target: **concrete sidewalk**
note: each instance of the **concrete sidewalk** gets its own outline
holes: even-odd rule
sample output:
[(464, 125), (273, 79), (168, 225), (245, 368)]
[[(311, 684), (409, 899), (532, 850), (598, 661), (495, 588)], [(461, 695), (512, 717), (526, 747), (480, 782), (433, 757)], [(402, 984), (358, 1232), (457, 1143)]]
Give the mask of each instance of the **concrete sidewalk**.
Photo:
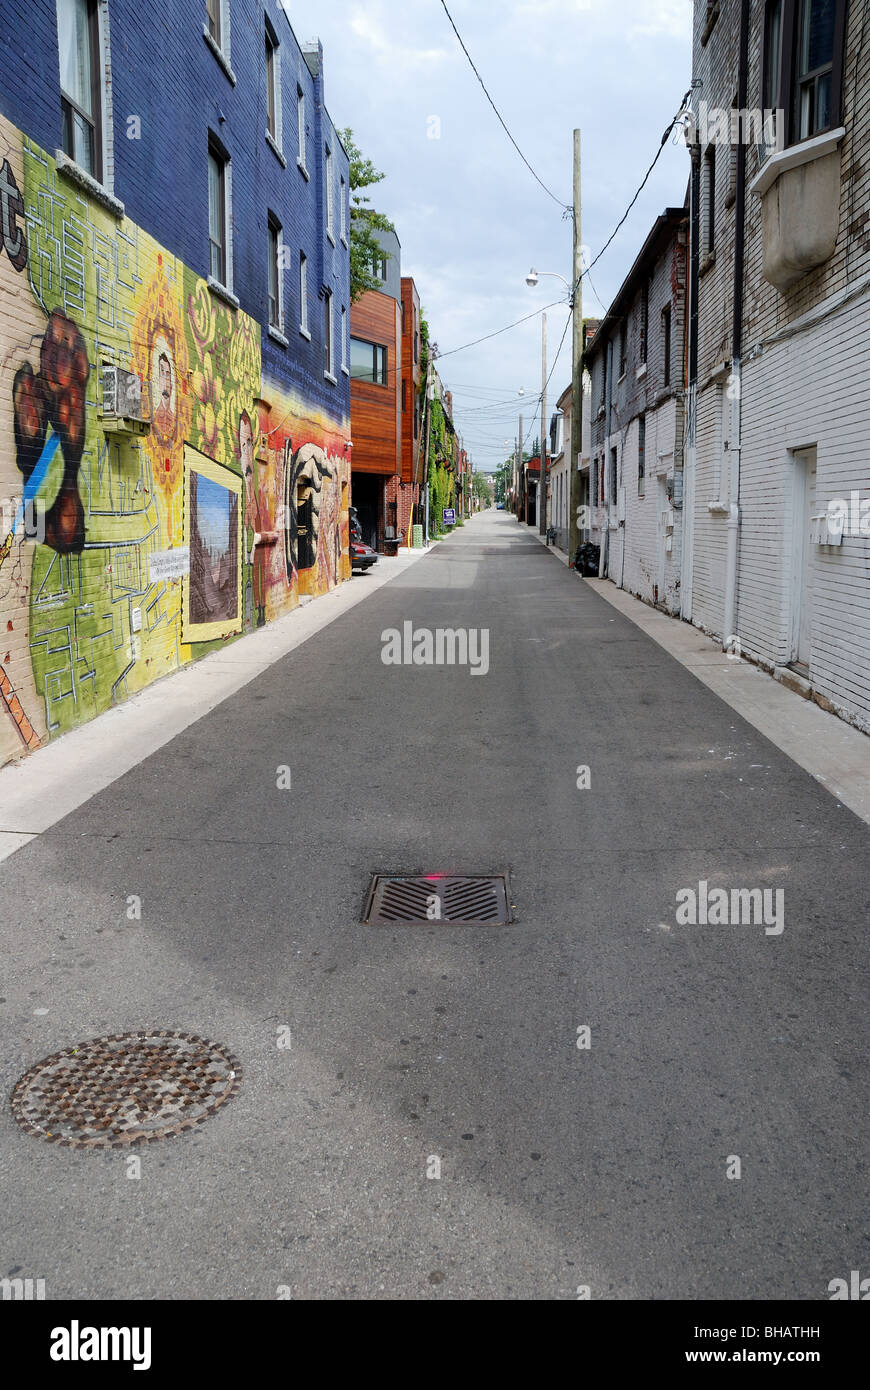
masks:
[(137, 695), (15, 763), (0, 769), (0, 861), (4, 860), (166, 744), (282, 658), (405, 571), (428, 551), (404, 550), (394, 557), (381, 556), (375, 569), (355, 577), (317, 599), (306, 598), (291, 613), (155, 683)]
[[(664, 614), (606, 579), (580, 579), (634, 623), (795, 762), (866, 823), (870, 825), (870, 738), (782, 685), (752, 663), (726, 655), (717, 642), (692, 625)], [(566, 567), (570, 561), (564, 552), (547, 547)], [(543, 537), (529, 530), (542, 545), (547, 545)]]

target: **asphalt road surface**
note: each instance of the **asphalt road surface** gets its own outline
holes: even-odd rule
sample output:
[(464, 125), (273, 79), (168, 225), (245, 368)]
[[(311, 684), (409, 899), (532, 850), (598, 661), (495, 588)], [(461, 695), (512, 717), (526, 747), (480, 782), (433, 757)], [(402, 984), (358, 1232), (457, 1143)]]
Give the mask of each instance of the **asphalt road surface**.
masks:
[[(593, 1299), (827, 1299), (830, 1280), (870, 1268), (867, 1192), (868, 828), (504, 514), (491, 511), (471, 523), (2, 865), (0, 1272), (45, 1279), (48, 1298), (334, 1298), (573, 1298), (585, 1286)], [(129, 1178), (128, 1154), (56, 1148), (16, 1126), (7, 1099), (20, 1073), (51, 1052), (106, 1033), (180, 1028), (227, 1045), (244, 1067), (240, 1094), (191, 1133), (139, 1148), (141, 1177)], [(510, 869), (516, 922), (496, 927), (359, 924), (371, 872), (499, 872)], [(381, 634), (408, 621), (424, 627), (488, 629), (490, 669), (383, 664)], [(784, 890), (782, 934), (758, 924), (679, 925), (676, 894), (700, 884)], [(129, 896), (141, 898), (141, 921), (126, 920)], [(292, 787), (279, 789), (278, 768), (291, 768)], [(591, 787), (577, 788), (579, 766), (590, 768)]]

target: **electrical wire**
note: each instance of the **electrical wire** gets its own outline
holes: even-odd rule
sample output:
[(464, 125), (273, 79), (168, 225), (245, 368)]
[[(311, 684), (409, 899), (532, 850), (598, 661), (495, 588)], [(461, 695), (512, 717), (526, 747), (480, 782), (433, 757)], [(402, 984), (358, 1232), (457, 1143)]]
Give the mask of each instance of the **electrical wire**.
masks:
[(510, 330), (548, 310), (568, 301), (564, 300), (557, 300), (502, 328), (457, 348), (439, 354), (438, 361), (445, 357), (458, 353)]
[(558, 198), (543, 182), (535, 170), (526, 158), (507, 126), (488, 91), (479, 71), (475, 65), (444, 0), (441, 0), (441, 4), (462, 49), (490, 105), (512, 145), (529, 171), (546, 194), (561, 208), (570, 214), (573, 210), (570, 206)]
[[(660, 146), (625, 211), (601, 249), (583, 270), (575, 282), (572, 297), (583, 278), (588, 276), (591, 270), (603, 256), (624, 224), (637, 201), (660, 157), (670, 134), (682, 113), (691, 94), (691, 87), (683, 98), (678, 109), (661, 138)], [(547, 305), (531, 314), (492, 333), (472, 341), (448, 352), (440, 353), (438, 359), (460, 352), (500, 335), (548, 310), (567, 301), (559, 300)], [(590, 286), (601, 304), (605, 304), (593, 285), (590, 276)]]
[[(556, 369), (564, 344), (567, 333), (568, 327), (571, 321), (570, 315), (566, 320), (562, 335), (553, 363), (546, 381), (545, 386), (548, 387)], [(532, 422), (523, 442), (523, 451), (532, 431), (537, 423), (536, 417), (533, 417)], [(543, 400), (543, 392), (537, 397), (537, 404), (542, 406)]]
[(692, 92), (691, 87), (685, 94), (676, 113), (661, 138), (660, 146), (627, 208), (602, 248), (580, 275), (575, 283), (575, 291), (581, 280), (602, 257), (627, 219), (658, 161), (670, 135), (680, 117), (684, 112)]

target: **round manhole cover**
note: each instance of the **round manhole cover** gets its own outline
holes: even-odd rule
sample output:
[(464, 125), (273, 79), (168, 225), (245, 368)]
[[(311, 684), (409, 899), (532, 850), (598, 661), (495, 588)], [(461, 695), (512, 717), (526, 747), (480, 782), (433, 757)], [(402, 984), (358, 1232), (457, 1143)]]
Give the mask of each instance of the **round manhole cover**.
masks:
[(242, 1070), (233, 1056), (222, 1046), (186, 1033), (165, 1031), (140, 1034), (132, 1033), (102, 1037), (56, 1053), (33, 1066), (17, 1083), (10, 1098), (13, 1113), (20, 1126), (54, 1143), (76, 1148), (117, 1148), (174, 1136), (204, 1121), (238, 1091)]

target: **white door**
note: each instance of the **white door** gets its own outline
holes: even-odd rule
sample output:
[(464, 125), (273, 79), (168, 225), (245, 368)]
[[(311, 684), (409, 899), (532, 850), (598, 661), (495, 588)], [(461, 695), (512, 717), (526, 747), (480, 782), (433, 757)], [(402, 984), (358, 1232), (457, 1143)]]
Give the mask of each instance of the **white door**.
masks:
[(658, 590), (657, 597), (659, 602), (664, 602), (666, 597), (667, 551), (669, 508), (666, 477), (660, 476), (657, 479), (657, 494), (656, 498), (657, 512), (657, 551), (658, 565), (657, 584)]
[(814, 547), (810, 537), (812, 517), (815, 509), (817, 450), (813, 447), (793, 453), (794, 475), (794, 558), (791, 595), (791, 662), (808, 672), (811, 660)]

